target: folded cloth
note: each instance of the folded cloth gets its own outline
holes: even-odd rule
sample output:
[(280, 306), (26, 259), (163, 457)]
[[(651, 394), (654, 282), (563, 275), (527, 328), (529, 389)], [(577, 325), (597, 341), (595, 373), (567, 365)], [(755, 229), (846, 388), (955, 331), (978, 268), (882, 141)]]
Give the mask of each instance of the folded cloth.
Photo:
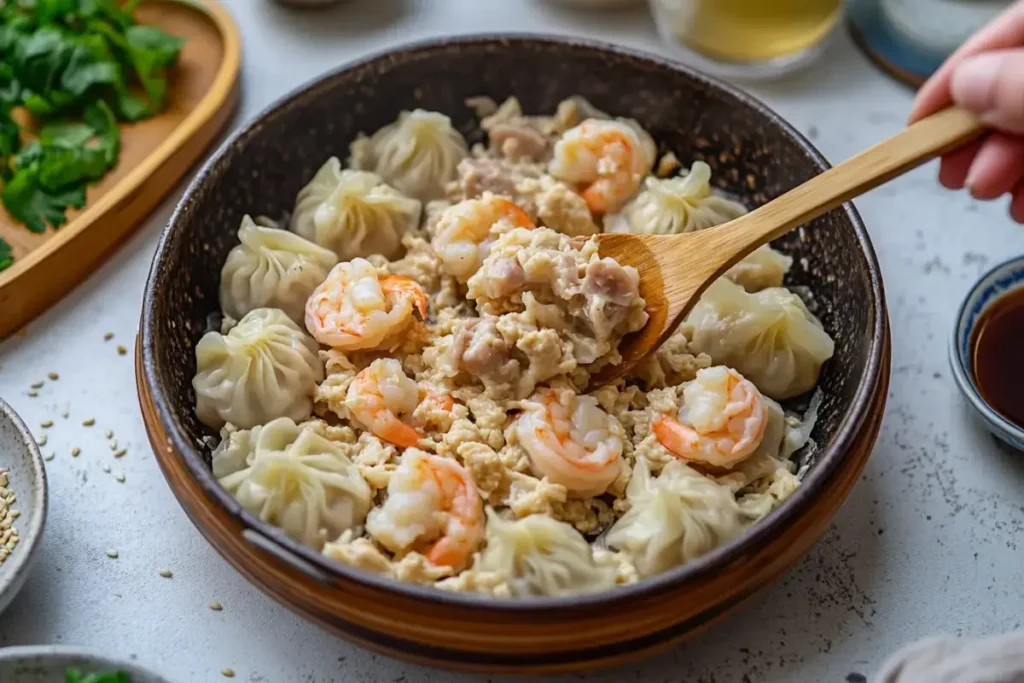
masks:
[(933, 637), (918, 641), (894, 653), (883, 665), (877, 678), (877, 683), (1024, 683), (1024, 631), (1009, 634), (978, 638), (958, 638), (950, 636)]

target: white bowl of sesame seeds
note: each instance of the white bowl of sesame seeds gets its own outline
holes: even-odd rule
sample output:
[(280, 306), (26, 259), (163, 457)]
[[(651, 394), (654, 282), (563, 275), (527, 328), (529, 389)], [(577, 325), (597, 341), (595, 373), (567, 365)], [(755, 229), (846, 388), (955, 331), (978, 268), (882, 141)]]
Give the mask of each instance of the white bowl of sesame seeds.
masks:
[(24, 423), (8, 404), (0, 398), (0, 613), (8, 606), (24, 583), (33, 565), (44, 528), (47, 509), (47, 483), (44, 465), (37, 445)]

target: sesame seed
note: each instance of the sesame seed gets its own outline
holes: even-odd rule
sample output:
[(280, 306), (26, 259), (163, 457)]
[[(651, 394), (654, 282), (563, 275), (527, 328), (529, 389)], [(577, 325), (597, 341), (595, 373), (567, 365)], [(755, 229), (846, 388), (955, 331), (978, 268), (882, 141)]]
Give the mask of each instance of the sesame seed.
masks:
[(14, 549), (18, 542), (18, 534), (17, 529), (13, 527), (13, 522), (21, 515), (18, 511), (9, 507), (17, 500), (14, 492), (8, 489), (8, 471), (0, 468), (0, 565), (4, 562)]
[(173, 573), (168, 569), (163, 569), (158, 573), (161, 577), (169, 579), (173, 577)]
[(81, 452), (80, 448), (74, 446), (71, 450), (71, 456), (73, 457), (77, 457)]
[(226, 668), (221, 671), (222, 676), (226, 677), (227, 678), (232, 678), (236, 675), (235, 674), (234, 670), (230, 668)]
[(55, 458), (55, 454), (54, 453), (50, 453), (43, 456), (44, 460), (48, 462), (53, 460)]
[(127, 354), (127, 349), (122, 345), (118, 345), (117, 348), (117, 353), (122, 356)]
[(38, 381), (32, 384), (31, 383), (31, 388), (36, 390), (40, 389), (44, 386), (44, 382), (42, 381)]
[(88, 427), (92, 427), (95, 423), (95, 419), (90, 417), (82, 421), (82, 425)]
[(38, 392), (34, 390), (31, 390), (27, 392), (27, 393), (29, 397), (33, 397), (34, 398), (39, 396)]
[(114, 475), (114, 477), (119, 483), (125, 483), (126, 479), (125, 475), (122, 473), (118, 473)]
[(114, 337), (114, 333), (112, 332), (108, 332), (104, 334), (104, 341), (108, 341), (112, 339)]
[(209, 604), (209, 608), (214, 611), (221, 611), (223, 610), (223, 606), (220, 602), (216, 601)]
[(119, 556), (118, 550), (112, 548), (107, 550), (106, 553), (107, 556), (112, 559), (117, 559)]
[(110, 429), (105, 429), (104, 432), (105, 438), (110, 439), (113, 437), (114, 432)]
[(48, 438), (46, 434), (42, 434), (37, 440), (38, 445), (41, 446), (45, 446), (48, 440)]
[(43, 421), (40, 424), (42, 428), (49, 428), (53, 426), (53, 421), (48, 419)]
[(59, 378), (59, 374), (55, 372), (52, 372), (48, 373), (48, 378), (52, 381), (57, 381)]
[(111, 439), (109, 443), (110, 449), (115, 452), (118, 448), (117, 440)]
[(111, 468), (109, 465), (105, 464), (101, 466), (101, 468), (105, 473), (109, 473), (111, 472)]
[(124, 456), (127, 452), (127, 449), (123, 448), (113, 453), (115, 454), (112, 455), (116, 458), (120, 458)]

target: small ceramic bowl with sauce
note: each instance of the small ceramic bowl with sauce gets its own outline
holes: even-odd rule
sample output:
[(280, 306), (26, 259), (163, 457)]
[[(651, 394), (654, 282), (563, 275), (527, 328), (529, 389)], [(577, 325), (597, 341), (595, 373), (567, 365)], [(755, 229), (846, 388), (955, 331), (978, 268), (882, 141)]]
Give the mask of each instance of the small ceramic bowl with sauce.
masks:
[(953, 373), (959, 387), (993, 434), (1016, 449), (1024, 452), (1024, 341), (1024, 256), (1019, 256), (992, 268), (972, 288), (959, 308), (950, 348), (950, 361)]

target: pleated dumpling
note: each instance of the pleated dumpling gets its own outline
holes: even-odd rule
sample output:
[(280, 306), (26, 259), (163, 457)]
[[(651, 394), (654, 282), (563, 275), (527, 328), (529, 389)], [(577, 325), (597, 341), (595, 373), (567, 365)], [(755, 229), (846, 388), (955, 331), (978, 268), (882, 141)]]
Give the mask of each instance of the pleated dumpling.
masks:
[(344, 445), (325, 438), (309, 425), (298, 425), (291, 419), (282, 416), (248, 433), (233, 433), (227, 445), (214, 453), (213, 470), (219, 481), (245, 509), (306, 545), (319, 550), (328, 539), (335, 539), (346, 530), (362, 524), (372, 504), (372, 490), (345, 452)]
[(440, 113), (418, 109), (402, 112), (396, 121), (380, 129), (370, 137), (361, 136), (350, 145), (350, 167), (376, 172), (389, 184), (403, 193), (422, 201), (427, 201), (443, 197), (446, 184), (456, 178), (456, 168), (459, 162), (468, 156), (468, 148), (465, 139), (453, 126), (449, 118)]
[(668, 463), (657, 478), (652, 476), (645, 459), (639, 458), (625, 495), (631, 507), (612, 527), (605, 536), (608, 546), (628, 553), (641, 576), (650, 576), (693, 560), (735, 537), (748, 525), (770, 510), (761, 499), (751, 499), (747, 505), (738, 503), (731, 490), (677, 460)]
[(533, 514), (518, 520), (505, 520), (492, 510), (488, 510), (488, 521), (486, 533), (487, 545), (474, 567), (478, 571), (498, 573), (505, 578), (514, 596), (555, 596), (609, 589), (616, 585), (616, 571), (615, 567), (598, 565), (594, 560), (590, 546), (580, 533), (570, 525), (542, 514)]
[(762, 393), (779, 400), (795, 396), (811, 389), (816, 385), (822, 364), (834, 354), (834, 342), (798, 296), (784, 288), (769, 288), (751, 294), (727, 278), (720, 278), (706, 290), (687, 318), (693, 329), (690, 344), (692, 352), (709, 354), (714, 363), (732, 367), (755, 384)]
[(283, 310), (292, 320), (302, 323), (305, 303), (313, 291), (325, 278), (337, 261), (335, 254), (291, 232), (257, 224), (247, 214), (242, 220), (238, 235), (240, 243), (230, 251), (221, 271), (220, 302), (223, 313), (237, 320), (255, 308), (277, 308)]
[(281, 416), (297, 421), (310, 417), (317, 383), (324, 379), (324, 367), (318, 355), (319, 345), (280, 309), (260, 308), (249, 312), (226, 335), (212, 331), (203, 336), (196, 348), (197, 371), (192, 383), (196, 396), (196, 415), (205, 424), (217, 430), (227, 423), (246, 430)]
[(422, 206), (420, 202), (404, 195), (389, 185), (377, 174), (365, 171), (342, 169), (340, 161), (333, 156), (320, 169), (311, 182), (298, 193), (290, 224), (291, 231), (333, 252), (343, 261), (379, 254), (391, 260), (401, 255), (401, 240), (404, 234), (418, 226)]
[(793, 259), (767, 245), (762, 245), (728, 270), (724, 275), (750, 293), (773, 287), (781, 287), (785, 277), (792, 265)]
[(669, 235), (695, 231), (721, 224), (745, 214), (747, 210), (744, 205), (714, 194), (710, 188), (711, 169), (705, 162), (695, 161), (687, 174), (665, 179), (646, 177), (644, 189), (619, 212), (606, 216), (604, 229), (608, 232)]

